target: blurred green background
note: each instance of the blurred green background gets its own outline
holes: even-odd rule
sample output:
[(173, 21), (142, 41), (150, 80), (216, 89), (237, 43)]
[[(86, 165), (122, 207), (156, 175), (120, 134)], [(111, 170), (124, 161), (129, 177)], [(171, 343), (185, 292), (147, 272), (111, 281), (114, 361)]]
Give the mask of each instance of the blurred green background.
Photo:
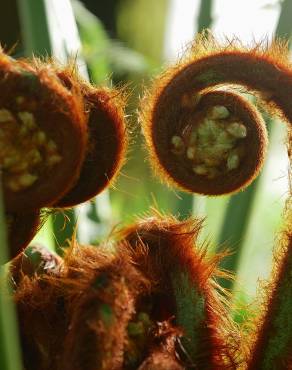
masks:
[(105, 1), (87, 0), (82, 1), (2, 0), (0, 6), (0, 43), (16, 57), (33, 55), (52, 55), (64, 62), (71, 55), (78, 52), (78, 61), (82, 74), (88, 73), (90, 80), (97, 85), (127, 86), (130, 94), (127, 110), (131, 140), (127, 162), (114, 186), (100, 195), (89, 204), (82, 205), (69, 212), (71, 222), (65, 221), (67, 215), (57, 214), (52, 216), (35, 239), (59, 251), (70, 237), (78, 220), (78, 237), (81, 243), (98, 243), (118, 224), (125, 224), (148, 211), (153, 206), (164, 212), (174, 214), (181, 218), (191, 215), (205, 218), (205, 227), (201, 235), (202, 240), (208, 240), (211, 252), (229, 247), (234, 251), (233, 255), (225, 260), (222, 267), (236, 271), (239, 277), (236, 290), (245, 301), (249, 301), (255, 293), (257, 280), (267, 277), (270, 270), (274, 237), (281, 225), (281, 214), (288, 189), (288, 161), (285, 149), (285, 125), (274, 121), (265, 114), (270, 130), (270, 144), (268, 157), (260, 178), (244, 192), (231, 197), (208, 198), (186, 194), (161, 184), (151, 171), (137, 117), (139, 99), (150, 84), (152, 78), (168, 65), (175, 61), (199, 31), (208, 28), (220, 39), (229, 38), (239, 38), (244, 44), (251, 45), (262, 40), (272, 40), (275, 36), (289, 39), (291, 31), (292, 1), (216, 0), (109, 0)]

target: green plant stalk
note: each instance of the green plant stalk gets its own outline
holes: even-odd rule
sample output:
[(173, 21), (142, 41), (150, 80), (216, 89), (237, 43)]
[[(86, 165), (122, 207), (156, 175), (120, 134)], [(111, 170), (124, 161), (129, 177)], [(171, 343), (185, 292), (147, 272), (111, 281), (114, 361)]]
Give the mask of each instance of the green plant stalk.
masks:
[(32, 55), (34, 52), (38, 55), (52, 55), (51, 41), (49, 31), (48, 23), (46, 13), (45, 1), (41, 0), (36, 1), (30, 0), (18, 0), (18, 5), (21, 28), (22, 32), (22, 36), (26, 55)]
[(198, 33), (201, 33), (204, 29), (208, 29), (211, 27), (212, 21), (212, 0), (201, 0), (199, 12), (198, 21)]
[[(110, 74), (111, 70), (108, 60), (108, 56), (105, 51), (110, 47), (110, 40), (100, 20), (85, 7), (80, 1), (72, 0), (72, 5), (83, 47), (83, 55), (88, 64), (89, 73), (92, 80), (97, 84), (104, 83)], [(97, 59), (99, 63), (95, 63)]]
[(291, 0), (284, 0), (282, 3), (281, 8), (281, 12), (279, 18), (277, 27), (275, 35), (288, 41), (290, 47), (291, 39), (292, 28), (291, 24), (292, 4)]
[[(217, 252), (219, 252), (228, 246), (232, 254), (224, 258), (220, 265), (221, 268), (228, 271), (236, 272), (238, 268), (242, 251), (244, 244), (244, 238), (249, 224), (249, 220), (255, 200), (260, 178), (258, 177), (246, 190), (235, 195), (231, 198), (226, 208), (225, 214), (225, 218), (219, 237)], [(221, 285), (228, 289), (232, 289), (233, 285), (233, 281), (229, 279), (220, 279)]]
[(1, 181), (0, 184), (0, 246), (1, 244), (0, 253), (0, 366), (1, 370), (22, 370), (21, 361), (21, 356), (19, 342), (15, 309), (13, 304), (8, 296), (7, 278), (5, 266), (3, 266), (4, 261), (6, 261), (9, 254), (5, 223), (4, 208), (2, 194)]
[[(238, 270), (240, 259), (244, 245), (246, 233), (249, 225), (249, 221), (260, 183), (261, 176), (259, 176), (256, 181), (243, 192), (235, 195), (231, 197), (226, 210), (222, 228), (217, 243), (218, 247), (217, 252), (219, 252), (226, 247), (226, 244), (232, 248), (233, 254), (225, 259), (220, 266), (228, 271), (235, 272)], [(290, 16), (292, 12), (292, 0), (284, 0), (281, 6), (281, 10), (275, 34), (276, 38), (288, 39), (292, 31), (292, 25), (290, 20)], [(232, 289), (235, 281), (229, 280), (222, 280), (221, 283), (225, 288)], [(267, 127), (270, 135), (271, 135), (270, 124), (272, 122), (267, 122)]]

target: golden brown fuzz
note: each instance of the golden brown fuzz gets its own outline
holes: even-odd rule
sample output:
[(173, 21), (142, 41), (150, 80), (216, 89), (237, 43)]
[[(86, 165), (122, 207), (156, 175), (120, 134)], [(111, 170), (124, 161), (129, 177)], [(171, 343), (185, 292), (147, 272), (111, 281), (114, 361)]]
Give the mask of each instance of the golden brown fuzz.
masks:
[(166, 70), (154, 83), (152, 89), (142, 101), (140, 118), (150, 155), (151, 163), (156, 171), (167, 182), (175, 185), (186, 191), (210, 195), (217, 195), (235, 192), (247, 186), (258, 174), (262, 166), (267, 144), (267, 137), (262, 118), (253, 105), (238, 95), (229, 91), (234, 84), (243, 86), (248, 89), (259, 92), (259, 96), (273, 108), (277, 107), (289, 124), (292, 120), (292, 112), (289, 99), (292, 92), (292, 74), (289, 63), (285, 56), (288, 50), (279, 44), (272, 45), (269, 49), (259, 46), (252, 49), (247, 49), (234, 43), (221, 46), (213, 40), (208, 41), (201, 35), (196, 41), (187, 56), (175, 66)]
[(12, 261), (11, 272), (15, 290), (14, 297), (18, 310), (25, 368), (29, 370), (74, 369), (90, 370), (97, 369), (121, 369), (124, 359), (124, 352), (128, 339), (127, 325), (135, 312), (136, 297), (142, 293), (148, 291), (148, 281), (131, 264), (129, 258), (114, 255), (105, 248), (86, 246), (81, 247), (73, 242), (71, 248), (66, 252), (64, 260), (61, 262), (42, 249), (36, 249), (37, 263), (26, 261), (36, 254), (26, 252), (26, 257), (20, 255)]
[(19, 315), (21, 338), (26, 370), (63, 370), (158, 369), (161, 365), (168, 369), (191, 369), (195, 368), (213, 370), (266, 369), (289, 369), (291, 362), (291, 326), (288, 321), (291, 316), (291, 203), (287, 202), (287, 225), (279, 247), (273, 280), (265, 290), (267, 296), (260, 316), (249, 329), (248, 335), (244, 335), (232, 321), (226, 295), (215, 281), (217, 277), (226, 277), (226, 273), (219, 271), (217, 267), (222, 255), (207, 256), (206, 246), (198, 246), (198, 236), (201, 226), (201, 220), (178, 221), (173, 217), (166, 217), (158, 214), (142, 219), (118, 232), (116, 245), (113, 241), (98, 247), (80, 246), (73, 240), (71, 247), (66, 251), (64, 260), (37, 246), (28, 248), (13, 260), (10, 268), (12, 285)]
[[(68, 281), (74, 277), (72, 281), (72, 288), (67, 288), (65, 293), (70, 296), (70, 303), (68, 307), (70, 319), (70, 330), (64, 340), (64, 351), (59, 365), (62, 370), (72, 369), (92, 370), (99, 369), (104, 370), (121, 369), (124, 359), (124, 352), (127, 341), (127, 325), (135, 311), (135, 304), (138, 293), (145, 290), (147, 282), (142, 275), (131, 266), (126, 259), (122, 259), (120, 256), (112, 257), (104, 250), (99, 251), (93, 247), (80, 247), (83, 249), (74, 256), (74, 249), (65, 259), (65, 264), (68, 269)], [(78, 255), (81, 260), (77, 260)]]
[(64, 88), (52, 71), (44, 65), (36, 70), (27, 63), (16, 61), (1, 52), (0, 57), (0, 85), (1, 89), (0, 106), (0, 165), (3, 175), (3, 186), (5, 206), (8, 212), (28, 211), (51, 205), (59, 199), (73, 186), (79, 175), (85, 154), (87, 138), (86, 118), (84, 114), (83, 103), (77, 91), (74, 95)]

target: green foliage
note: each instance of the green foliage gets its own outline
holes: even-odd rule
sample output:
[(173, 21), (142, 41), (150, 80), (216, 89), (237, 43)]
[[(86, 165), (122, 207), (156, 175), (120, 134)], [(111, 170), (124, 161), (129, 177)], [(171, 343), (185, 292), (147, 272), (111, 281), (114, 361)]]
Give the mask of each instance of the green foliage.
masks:
[(145, 73), (149, 68), (146, 58), (139, 53), (127, 47), (119, 41), (111, 39), (107, 34), (100, 20), (85, 8), (80, 1), (75, 0), (73, 3), (74, 11), (82, 42), (83, 54), (90, 71), (92, 81), (97, 84), (105, 83), (105, 81), (112, 77), (117, 78), (128, 75), (130, 73)]

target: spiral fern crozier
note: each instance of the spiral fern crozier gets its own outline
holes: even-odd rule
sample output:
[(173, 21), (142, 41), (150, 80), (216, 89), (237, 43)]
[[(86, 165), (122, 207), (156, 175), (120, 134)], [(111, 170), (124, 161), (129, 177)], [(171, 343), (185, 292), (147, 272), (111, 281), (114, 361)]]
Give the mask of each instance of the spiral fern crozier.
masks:
[(292, 91), (292, 71), (288, 60), (286, 47), (278, 43), (272, 44), (268, 49), (259, 45), (250, 50), (231, 42), (222, 46), (212, 40), (206, 41), (203, 35), (198, 38), (187, 56), (172, 68), (168, 68), (162, 75), (158, 77), (151, 90), (143, 101), (141, 116), (143, 130), (149, 150), (151, 162), (157, 173), (167, 182), (173, 184), (186, 191), (208, 195), (218, 195), (236, 192), (251, 183), (262, 167), (267, 145), (266, 131), (259, 113), (249, 101), (230, 91), (231, 87), (238, 85), (257, 94), (273, 112), (278, 111), (289, 124), (292, 120), (292, 110), (290, 102)]

